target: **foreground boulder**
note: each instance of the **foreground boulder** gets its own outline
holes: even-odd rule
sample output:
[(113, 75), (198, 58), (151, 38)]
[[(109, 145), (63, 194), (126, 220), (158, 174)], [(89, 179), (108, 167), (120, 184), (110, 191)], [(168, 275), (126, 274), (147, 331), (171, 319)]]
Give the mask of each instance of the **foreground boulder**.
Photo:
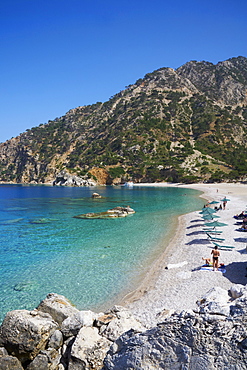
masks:
[[(176, 312), (165, 319), (155, 327), (141, 333), (136, 333), (131, 330), (119, 337), (111, 347), (104, 361), (104, 370), (127, 369), (160, 369), (173, 370), (177, 369), (192, 370), (235, 369), (233, 370), (247, 369), (247, 288), (242, 286), (240, 297), (234, 300), (227, 291), (217, 287), (212, 289), (198, 301), (198, 312), (188, 311)], [(233, 287), (230, 291), (236, 291)]]
[(91, 311), (78, 311), (65, 297), (50, 293), (38, 308), (44, 308), (45, 312), (36, 309), (32, 311), (20, 310), (9, 312), (6, 316), (0, 329), (0, 370), (141, 370), (152, 370), (157, 369), (175, 370), (179, 369), (190, 370), (220, 370), (224, 369), (237, 370), (247, 369), (247, 287), (238, 285), (230, 289), (231, 295), (225, 290), (217, 287), (213, 288), (206, 294), (198, 300), (198, 309), (194, 311), (190, 310), (179, 312), (170, 311), (166, 318), (161, 315), (156, 316), (159, 322), (147, 330), (125, 307), (115, 306), (103, 313), (95, 313)]
[(6, 313), (7, 314), (0, 329), (0, 346), (4, 347), (8, 352), (8, 354), (15, 356), (22, 362), (33, 359), (38, 355), (41, 350), (45, 348), (51, 335), (58, 328), (58, 324), (54, 321), (50, 315), (40, 312), (36, 310), (32, 311), (22, 310), (17, 310)]
[(0, 356), (0, 369), (3, 370), (23, 370), (23, 368), (20, 361), (15, 357), (7, 355), (3, 356)]
[(50, 314), (53, 319), (59, 324), (63, 324), (62, 323), (66, 318), (71, 316), (79, 312), (77, 308), (73, 306), (69, 300), (63, 296), (55, 293), (51, 293), (47, 295), (47, 296), (39, 305), (37, 308), (39, 311)]
[(143, 331), (144, 327), (133, 316), (127, 309), (120, 306), (115, 306), (110, 310), (105, 313), (95, 313), (91, 311), (80, 311), (73, 306), (65, 297), (51, 292), (39, 305), (34, 311), (18, 310), (8, 312), (0, 328), (0, 370), (5, 370), (9, 369), (14, 370), (61, 370), (68, 369), (72, 370), (87, 369), (102, 369), (103, 361), (113, 342), (121, 335), (128, 330)]
[(77, 370), (84, 369), (101, 369), (105, 357), (108, 350), (109, 350), (112, 343), (108, 340), (100, 335), (97, 328), (93, 327), (82, 327), (79, 332), (72, 346), (71, 351), (69, 362), (69, 369)]

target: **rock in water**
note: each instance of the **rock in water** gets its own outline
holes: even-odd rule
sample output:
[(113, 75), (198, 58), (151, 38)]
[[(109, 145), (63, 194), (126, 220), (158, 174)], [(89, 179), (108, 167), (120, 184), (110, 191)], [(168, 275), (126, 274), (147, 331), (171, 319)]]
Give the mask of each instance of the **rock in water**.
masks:
[(100, 199), (103, 197), (101, 195), (97, 193), (93, 193), (92, 196), (93, 199)]
[(125, 217), (127, 216), (135, 213), (135, 212), (132, 208), (128, 207), (130, 206), (124, 207), (119, 206), (112, 209), (108, 210), (104, 212), (94, 213), (81, 214), (81, 215), (74, 216), (74, 218), (89, 219), (93, 219), (112, 218), (118, 218)]

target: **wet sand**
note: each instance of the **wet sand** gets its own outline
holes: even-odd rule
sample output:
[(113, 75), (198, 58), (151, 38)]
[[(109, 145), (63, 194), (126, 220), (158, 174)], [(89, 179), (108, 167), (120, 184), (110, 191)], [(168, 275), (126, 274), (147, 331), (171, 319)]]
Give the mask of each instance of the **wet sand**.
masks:
[[(200, 210), (179, 217), (177, 230), (169, 245), (164, 245), (164, 253), (153, 265), (139, 288), (125, 297), (121, 303), (127, 307), (148, 327), (156, 324), (168, 313), (174, 310), (185, 310), (198, 308), (196, 302), (208, 291), (213, 287), (218, 286), (228, 290), (232, 285), (237, 284), (245, 285), (247, 281), (246, 273), (247, 259), (247, 232), (238, 232), (239, 226), (233, 216), (247, 209), (247, 184), (198, 184), (188, 185), (160, 183), (155, 186), (177, 186), (185, 188), (191, 188), (203, 191), (202, 197), (210, 202), (211, 200), (220, 201), (225, 196), (230, 200), (227, 204), (225, 210), (219, 210), (216, 216), (220, 216), (219, 221), (227, 224), (227, 226), (216, 228), (223, 232), (215, 237), (226, 239), (219, 244), (234, 246), (233, 250), (220, 250), (220, 263), (224, 263), (226, 267), (226, 272), (200, 270), (203, 264), (202, 257), (209, 258), (214, 245), (208, 239), (206, 234), (202, 231), (205, 223), (199, 213)], [(144, 186), (153, 186), (155, 184), (140, 184)]]

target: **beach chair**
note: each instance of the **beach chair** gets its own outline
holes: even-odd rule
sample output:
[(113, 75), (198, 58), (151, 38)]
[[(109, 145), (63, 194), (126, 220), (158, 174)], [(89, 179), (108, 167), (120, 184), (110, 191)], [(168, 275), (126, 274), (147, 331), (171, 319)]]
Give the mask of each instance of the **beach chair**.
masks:
[(222, 238), (218, 238), (209, 234), (210, 233), (206, 233), (208, 237), (208, 239), (211, 241), (222, 242), (226, 239)]
[(234, 246), (231, 246), (221, 245), (214, 241), (211, 242), (220, 249), (225, 249), (230, 250), (234, 249)]
[(211, 229), (207, 228), (208, 229), (204, 228), (206, 229), (201, 230), (206, 233), (216, 234), (220, 234), (223, 232), (220, 230)]
[(242, 228), (238, 228), (240, 229), (236, 229), (238, 230), (236, 231), (247, 232), (247, 229)]

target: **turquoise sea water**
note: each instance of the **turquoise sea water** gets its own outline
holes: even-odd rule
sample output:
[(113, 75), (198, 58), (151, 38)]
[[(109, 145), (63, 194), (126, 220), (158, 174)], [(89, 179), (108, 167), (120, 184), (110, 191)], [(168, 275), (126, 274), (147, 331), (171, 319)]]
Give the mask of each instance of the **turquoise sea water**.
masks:
[[(177, 215), (190, 212), (201, 208), (203, 201), (197, 196), (201, 193), (195, 190), (179, 188), (139, 187), (128, 188), (122, 187), (94, 187), (72, 188), (29, 185), (0, 185), (0, 271), (1, 275), (0, 290), (0, 321), (8, 311), (15, 309), (33, 309), (52, 291), (66, 296), (80, 309), (100, 309), (123, 294), (135, 288), (139, 278), (147, 269), (150, 264), (164, 249), (164, 240), (171, 236)], [(113, 219), (77, 219), (72, 216), (90, 212), (101, 212), (114, 207), (128, 205), (137, 212), (125, 218)], [(104, 198), (95, 200), (91, 198), (93, 192), (99, 192)]]

